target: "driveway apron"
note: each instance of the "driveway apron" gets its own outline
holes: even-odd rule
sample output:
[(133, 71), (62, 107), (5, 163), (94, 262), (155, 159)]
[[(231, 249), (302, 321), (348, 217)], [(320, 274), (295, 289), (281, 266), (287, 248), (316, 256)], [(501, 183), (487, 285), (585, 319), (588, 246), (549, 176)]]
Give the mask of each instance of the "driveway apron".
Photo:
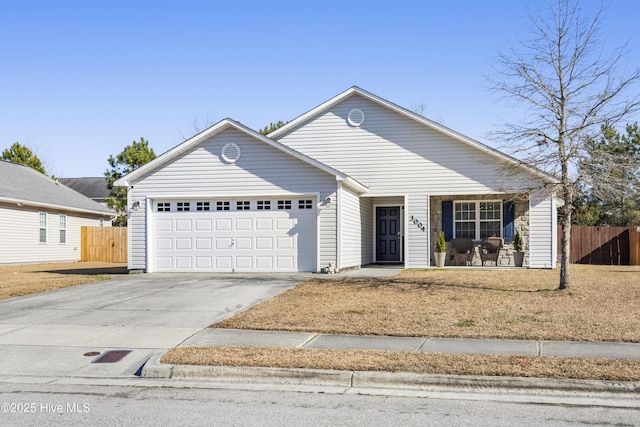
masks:
[[(151, 355), (177, 346), (208, 326), (311, 278), (312, 274), (217, 274), (199, 273), (173, 274), (141, 274), (24, 297), (0, 301), (0, 377), (9, 380), (13, 377), (31, 376), (48, 377), (73, 376), (96, 377), (132, 376)], [(99, 357), (112, 350), (132, 350), (121, 359), (112, 363), (97, 363)]]

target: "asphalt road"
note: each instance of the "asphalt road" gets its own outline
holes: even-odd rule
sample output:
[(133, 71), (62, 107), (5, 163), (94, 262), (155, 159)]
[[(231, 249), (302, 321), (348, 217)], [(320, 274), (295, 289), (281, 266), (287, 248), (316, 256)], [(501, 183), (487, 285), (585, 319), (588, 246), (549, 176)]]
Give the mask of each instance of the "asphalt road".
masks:
[(567, 403), (549, 404), (515, 403), (496, 400), (496, 396), (475, 396), (471, 401), (465, 393), (439, 398), (357, 395), (266, 390), (232, 390), (228, 389), (143, 387), (115, 385), (9, 384), (0, 384), (0, 424), (13, 426), (58, 425), (83, 425), (226, 426), (356, 426), (360, 425), (383, 426), (538, 426), (542, 425), (571, 426), (613, 425), (622, 426), (640, 425), (640, 410)]

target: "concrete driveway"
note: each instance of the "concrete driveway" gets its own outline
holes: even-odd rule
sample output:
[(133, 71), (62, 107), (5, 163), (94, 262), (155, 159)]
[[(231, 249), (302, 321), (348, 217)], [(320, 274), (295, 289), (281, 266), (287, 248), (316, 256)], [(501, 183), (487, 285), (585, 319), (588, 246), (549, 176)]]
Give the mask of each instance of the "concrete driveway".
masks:
[[(5, 380), (22, 376), (55, 377), (75, 376), (90, 377), (132, 376), (151, 355), (179, 345), (208, 326), (311, 278), (311, 274), (200, 274), (141, 274), (24, 297), (0, 302), (0, 376)], [(116, 363), (94, 363), (98, 357), (84, 354), (98, 352), (102, 354), (111, 350), (132, 350)]]

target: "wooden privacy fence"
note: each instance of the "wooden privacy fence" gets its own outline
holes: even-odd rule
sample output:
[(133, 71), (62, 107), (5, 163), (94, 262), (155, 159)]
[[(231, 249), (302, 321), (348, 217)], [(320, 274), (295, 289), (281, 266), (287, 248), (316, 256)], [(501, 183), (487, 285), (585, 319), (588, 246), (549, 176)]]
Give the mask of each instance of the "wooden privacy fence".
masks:
[(83, 226), (81, 229), (81, 261), (86, 262), (103, 262), (122, 263), (127, 262), (127, 227), (97, 227)]
[[(640, 234), (637, 227), (603, 227), (581, 226), (572, 226), (570, 263), (600, 265), (640, 265)], [(558, 226), (558, 258), (561, 254), (561, 228)]]

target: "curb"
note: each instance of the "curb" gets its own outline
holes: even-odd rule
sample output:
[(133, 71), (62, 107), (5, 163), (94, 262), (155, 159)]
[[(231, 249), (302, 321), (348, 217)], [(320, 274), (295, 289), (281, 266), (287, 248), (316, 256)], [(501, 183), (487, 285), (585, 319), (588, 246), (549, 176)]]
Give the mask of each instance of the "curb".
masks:
[(582, 392), (621, 394), (629, 394), (636, 398), (640, 397), (640, 382), (514, 377), (472, 376), (441, 375), (404, 372), (319, 370), (315, 369), (217, 366), (173, 365), (160, 363), (161, 354), (154, 354), (141, 371), (142, 378), (208, 381), (227, 383), (327, 386), (361, 389), (379, 388), (402, 390), (430, 391), (442, 389), (449, 389), (473, 391), (506, 389), (538, 393), (547, 392)]

